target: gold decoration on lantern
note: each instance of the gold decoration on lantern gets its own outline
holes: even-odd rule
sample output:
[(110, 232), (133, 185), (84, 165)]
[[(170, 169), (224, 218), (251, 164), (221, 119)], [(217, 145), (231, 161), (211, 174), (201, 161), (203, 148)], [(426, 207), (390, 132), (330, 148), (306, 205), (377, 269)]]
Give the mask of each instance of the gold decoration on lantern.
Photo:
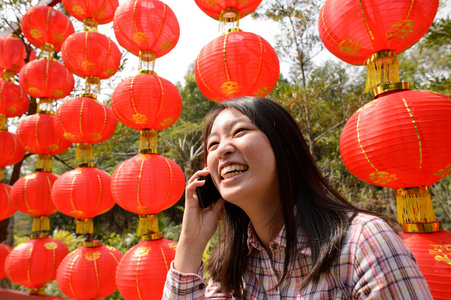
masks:
[(89, 161), (93, 159), (93, 148), (92, 144), (88, 143), (78, 143), (76, 147), (76, 149), (75, 158), (82, 163), (89, 163)]
[(7, 119), (5, 115), (4, 114), (0, 114), (0, 130), (7, 130)]
[(101, 85), (100, 78), (98, 77), (88, 76), (87, 78), (86, 76), (85, 93), (90, 95), (93, 94), (95, 95), (100, 94), (101, 89)]
[(239, 25), (240, 15), (239, 11), (234, 8), (229, 8), (222, 10), (219, 17), (219, 22), (220, 22), (219, 26), (219, 30), (224, 29), (225, 26), (228, 22), (232, 28), (239, 28)]
[(152, 129), (142, 129), (140, 130), (140, 134), (139, 153), (142, 154), (148, 154), (146, 153), (158, 154), (157, 143), (158, 145), (158, 133), (156, 130)]
[(93, 229), (93, 220), (91, 219), (77, 219), (76, 222), (76, 233), (79, 234), (92, 234), (94, 230)]
[(94, 18), (90, 18), (88, 17), (83, 20), (84, 27), (84, 31), (91, 32), (98, 32), (98, 23)]
[(139, 65), (138, 69), (140, 73), (142, 70), (147, 71), (153, 71), (154, 69), (156, 57), (154, 53), (149, 51), (139, 51)]
[(36, 172), (52, 172), (53, 166), (53, 157), (52, 155), (44, 154), (39, 154), (37, 160)]
[(49, 231), (50, 229), (50, 221), (48, 216), (37, 216), (39, 217), (34, 217), (32, 225), (32, 232), (36, 232)]
[(409, 90), (410, 88), (410, 83), (406, 82), (394, 82), (396, 83), (383, 84), (378, 86), (372, 90), (374, 96), (377, 96), (387, 92), (398, 90)]
[(45, 285), (44, 287), (38, 288), (30, 288), (29, 291), (29, 295), (45, 295)]
[(156, 215), (151, 214), (149, 215), (139, 215), (139, 223), (137, 235), (139, 236), (157, 233), (159, 232), (158, 223), (158, 216)]
[(40, 59), (52, 59), (53, 57), (54, 49), (54, 45), (49, 43), (43, 43), (40, 48), (41, 48), (41, 51), (38, 57)]
[(54, 114), (53, 107), (53, 103), (52, 99), (48, 98), (40, 98), (39, 101), (37, 108), (37, 113), (42, 114), (49, 114), (53, 115)]
[(5, 177), (4, 168), (2, 167), (0, 167), (0, 183), (1, 183), (3, 182)]
[(367, 61), (367, 72), (366, 89), (367, 93), (370, 89), (372, 89), (380, 85), (391, 83), (400, 82), (398, 60), (394, 51), (390, 50), (385, 50), (374, 53)]
[(6, 81), (11, 81), (11, 77), (12, 78), (14, 77), (16, 73), (10, 70), (5, 69), (4, 71), (3, 69), (3, 80)]

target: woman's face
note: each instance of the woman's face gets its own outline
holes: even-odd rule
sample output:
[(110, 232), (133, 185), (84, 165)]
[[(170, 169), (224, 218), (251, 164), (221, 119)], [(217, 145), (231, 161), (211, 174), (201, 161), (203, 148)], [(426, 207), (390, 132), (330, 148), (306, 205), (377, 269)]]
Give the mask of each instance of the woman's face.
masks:
[(245, 210), (250, 205), (279, 204), (279, 189), (275, 155), (267, 137), (247, 116), (235, 109), (224, 109), (216, 118), (206, 142), (207, 146), (207, 166), (214, 181), (223, 198)]

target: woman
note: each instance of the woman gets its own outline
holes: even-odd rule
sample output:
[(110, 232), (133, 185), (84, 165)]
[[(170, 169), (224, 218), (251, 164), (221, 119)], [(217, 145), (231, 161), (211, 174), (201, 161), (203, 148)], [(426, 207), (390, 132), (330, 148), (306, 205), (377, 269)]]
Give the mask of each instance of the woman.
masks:
[[(163, 299), (201, 299), (205, 298), (224, 299), (228, 298), (251, 299), (346, 299), (350, 298), (391, 299), (432, 299), (429, 289), (411, 253), (390, 226), (377, 215), (355, 208), (333, 189), (320, 173), (315, 164), (296, 122), (285, 109), (274, 102), (263, 98), (243, 97), (217, 104), (207, 116), (203, 135), (204, 155), (206, 168), (194, 174), (186, 188), (186, 201), (181, 235), (174, 260), (168, 273)], [(210, 174), (222, 198), (208, 208), (202, 209), (198, 203), (196, 188), (203, 185), (206, 181), (195, 179)], [(208, 263), (211, 278), (208, 285), (202, 278), (203, 265), (202, 256), (205, 246), (216, 230), (219, 218), (223, 220), (220, 243), (214, 250)]]

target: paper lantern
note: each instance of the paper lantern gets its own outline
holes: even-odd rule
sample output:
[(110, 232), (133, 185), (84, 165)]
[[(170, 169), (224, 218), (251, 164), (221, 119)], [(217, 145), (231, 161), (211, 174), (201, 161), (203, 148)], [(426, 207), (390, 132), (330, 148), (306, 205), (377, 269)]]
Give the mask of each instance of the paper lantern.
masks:
[(61, 242), (57, 240), (47, 237), (42, 238), (36, 238), (20, 244), (11, 250), (6, 259), (5, 266), (5, 271), (7, 276), (10, 281), (27, 287), (31, 289), (30, 293), (36, 293), (36, 290), (42, 288), (48, 283), (56, 279), (57, 270), (60, 263), (69, 252), (67, 247)]
[(21, 28), (24, 35), (31, 44), (38, 48), (45, 48), (47, 52), (58, 51), (60, 50), (62, 45), (66, 38), (75, 32), (73, 25), (67, 16), (61, 12), (49, 6), (37, 5), (28, 9), (21, 21)]
[[(13, 204), (12, 203), (10, 195), (11, 187), (8, 185), (4, 183), (0, 183), (0, 220), (3, 220), (8, 218), (14, 214), (17, 210)], [(3, 269), (0, 265), (0, 279), (2, 278), (1, 273)], [(0, 260), (1, 262), (1, 258), (0, 256)]]
[(175, 123), (180, 115), (182, 108), (182, 98), (176, 86), (167, 80), (154, 74), (141, 73), (135, 76), (130, 77), (121, 82), (115, 89), (111, 99), (112, 108), (117, 118), (125, 125), (137, 130), (146, 129), (154, 129), (159, 131), (168, 127)]
[(451, 127), (451, 98), (444, 95), (422, 91), (415, 91), (405, 90), (385, 93), (361, 108), (349, 119), (342, 132), (340, 143), (340, 151), (343, 161), (350, 172), (361, 179), (370, 183), (395, 189), (418, 186), (429, 186), (451, 173), (451, 141), (450, 137)]
[(195, 68), (195, 78), (198, 86), (203, 95), (211, 101), (218, 102), (244, 96), (255, 96), (264, 97), (272, 90), (277, 82), (279, 75), (279, 61), (276, 53), (269, 43), (259, 36), (253, 33), (240, 31), (234, 31), (223, 35), (213, 40), (204, 47), (197, 58)]
[(451, 232), (443, 230), (435, 233), (402, 233), (400, 234), (404, 242), (414, 255), (419, 267), (425, 278), (429, 286), (432, 295), (435, 300), (444, 299), (451, 299), (451, 290), (448, 288), (451, 275)]
[(130, 52), (137, 56), (144, 55), (150, 56), (149, 60), (153, 60), (166, 54), (172, 50), (176, 45), (178, 41), (180, 33), (180, 29), (179, 24), (175, 15), (168, 5), (158, 0), (128, 0), (119, 6), (114, 17), (114, 29), (116, 38), (119, 44)]
[(372, 54), (384, 50), (393, 50), (398, 55), (415, 44), (428, 30), (432, 23), (436, 14), (439, 2), (435, 0), (425, 2), (405, 0), (396, 1), (382, 0), (364, 0), (360, 1), (344, 0), (329, 0), (324, 2), (319, 17), (319, 33), (324, 44), (331, 53), (347, 63), (355, 65), (365, 65)]
[(24, 158), (25, 152), (22, 142), (18, 139), (16, 135), (5, 130), (0, 130), (0, 167), (3, 168), (9, 165), (15, 164), (19, 162)]
[(212, 18), (219, 21), (224, 22), (233, 22), (243, 18), (254, 11), (260, 4), (263, 0), (250, 0), (246, 1), (234, 0), (218, 0), (214, 1), (208, 0), (195, 0), (195, 2), (200, 9), (206, 14)]
[(117, 124), (117, 120), (111, 108), (107, 105), (101, 103), (90, 97), (85, 97), (77, 97), (66, 100), (58, 109), (55, 114), (54, 123), (56, 132), (61, 136), (70, 141), (76, 143), (89, 143), (93, 144), (102, 142), (109, 138), (115, 131)]
[(99, 24), (105, 24), (110, 22), (113, 20), (114, 14), (119, 4), (117, 0), (111, 0), (107, 1), (103, 0), (63, 0), (62, 2), (64, 6), (68, 13), (78, 20), (83, 22), (87, 19), (91, 19), (95, 20)]
[(110, 77), (116, 73), (120, 65), (121, 54), (117, 45), (110, 39), (106, 36), (97, 32), (87, 31), (85, 32), (78, 32), (71, 35), (64, 43), (61, 49), (63, 62), (67, 69), (78, 76), (85, 78), (91, 77), (95, 78), (106, 79)]
[[(84, 219), (85, 222), (77, 222), (77, 228), (79, 233), (93, 233), (90, 229), (92, 222), (85, 219), (91, 219), (100, 214), (104, 213), (112, 208), (115, 204), (111, 192), (111, 176), (105, 172), (95, 167), (79, 167), (61, 175), (55, 182), (52, 189), (52, 200), (57, 209), (62, 213), (78, 219)], [(87, 228), (83, 228), (86, 223)]]
[(26, 64), (21, 70), (19, 74), (19, 81), (22, 88), (31, 96), (37, 98), (41, 98), (60, 99), (68, 96), (74, 87), (74, 79), (72, 74), (60, 63), (52, 59), (41, 59), (39, 60), (35, 60)]
[[(118, 264), (122, 257), (122, 253), (116, 249), (110, 246), (106, 246), (98, 242), (91, 246), (83, 246), (77, 249), (66, 256), (59, 266), (57, 274), (57, 284), (61, 291), (68, 297), (78, 299), (98, 299), (106, 297), (117, 289), (115, 279), (116, 269)], [(94, 243), (84, 243), (85, 245)]]
[(163, 238), (158, 240), (148, 241), (142, 241), (125, 253), (117, 268), (116, 275), (116, 281), (119, 292), (127, 299), (131, 300), (138, 299), (146, 300), (149, 299), (161, 299), (167, 272), (170, 268), (170, 264), (175, 256), (176, 243)]
[(0, 279), (3, 279), (6, 275), (4, 268), (7, 255), (9, 254), (12, 249), (11, 247), (5, 244), (0, 244)]
[(25, 63), (23, 59), (27, 54), (24, 45), (23, 41), (17, 37), (13, 35), (7, 36), (0, 36), (0, 68), (11, 71), (15, 73), (19, 73), (20, 69)]
[(140, 215), (154, 215), (175, 204), (183, 194), (185, 185), (185, 180), (183, 172), (176, 163), (169, 159), (157, 154), (139, 154), (119, 164), (113, 174), (111, 186), (113, 197), (117, 204), (127, 210)]
[(27, 117), (18, 124), (16, 132), (17, 137), (21, 140), (24, 145), (26, 151), (36, 154), (43, 154), (56, 155), (65, 152), (73, 143), (58, 135), (54, 127), (53, 115), (43, 113), (45, 114), (35, 114)]
[(20, 116), (27, 112), (30, 102), (28, 96), (24, 92), (20, 86), (10, 81), (0, 80), (0, 114), (4, 115), (8, 118)]

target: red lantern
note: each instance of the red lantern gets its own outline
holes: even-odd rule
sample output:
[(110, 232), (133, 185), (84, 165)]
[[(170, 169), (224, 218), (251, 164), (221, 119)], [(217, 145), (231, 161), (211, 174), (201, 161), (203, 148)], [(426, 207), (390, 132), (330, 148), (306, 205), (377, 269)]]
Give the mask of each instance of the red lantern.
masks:
[(3, 279), (6, 275), (4, 267), (5, 265), (5, 261), (7, 256), (10, 252), (12, 249), (11, 247), (5, 244), (0, 244), (0, 279)]
[(350, 172), (361, 179), (370, 183), (395, 189), (419, 186), (429, 186), (451, 173), (451, 140), (449, 136), (451, 129), (451, 98), (447, 96), (430, 92), (405, 90), (385, 93), (361, 108), (349, 119), (342, 133), (340, 141), (340, 151), (343, 161)]
[(185, 185), (185, 178), (182, 170), (176, 163), (169, 159), (157, 154), (139, 154), (119, 164), (113, 174), (111, 186), (113, 197), (117, 204), (129, 211), (142, 215), (154, 215), (175, 204), (183, 194)]
[(68, 70), (77, 75), (84, 78), (91, 77), (103, 79), (107, 79), (116, 73), (120, 65), (121, 54), (119, 49), (113, 41), (104, 35), (97, 32), (78, 32), (71, 35), (64, 43), (61, 49), (63, 62)]
[(15, 164), (21, 161), (25, 155), (25, 151), (22, 142), (18, 139), (16, 135), (5, 130), (0, 130), (0, 167), (3, 168), (6, 166)]
[(107, 105), (101, 103), (90, 97), (76, 97), (65, 101), (58, 109), (55, 114), (54, 123), (56, 132), (61, 136), (70, 141), (76, 143), (89, 143), (93, 144), (102, 142), (109, 138), (115, 131), (117, 124), (117, 120), (113, 113), (112, 109)]
[(433, 298), (437, 300), (442, 299), (451, 299), (451, 292), (448, 286), (449, 286), (451, 271), (451, 232), (443, 230), (435, 233), (401, 233), (404, 242), (412, 252), (416, 259), (419, 267), (429, 285)]
[(195, 68), (195, 76), (197, 84), (203, 95), (211, 101), (218, 102), (244, 96), (255, 96), (264, 97), (272, 90), (277, 82), (279, 75), (279, 61), (276, 53), (269, 43), (259, 36), (253, 33), (239, 31), (235, 31), (223, 35), (213, 40), (204, 47), (197, 58)]
[(121, 82), (116, 88), (112, 96), (111, 101), (112, 108), (117, 118), (124, 124), (137, 130), (146, 129), (154, 129), (159, 131), (168, 127), (175, 123), (180, 115), (182, 108), (182, 98), (176, 86), (167, 80), (154, 74), (149, 74), (143, 73), (128, 78)]
[(0, 37), (0, 68), (8, 70), (17, 73), (21, 70), (20, 69), (25, 63), (23, 59), (27, 54), (24, 45), (23, 41), (17, 37), (13, 35), (5, 36)]
[(65, 152), (72, 144), (71, 142), (58, 135), (54, 127), (54, 116), (50, 114), (35, 114), (25, 118), (18, 124), (16, 132), (17, 137), (21, 140), (24, 145), (26, 151), (36, 154), (43, 154), (56, 155)]
[(399, 54), (414, 45), (428, 30), (433, 21), (437, 11), (439, 1), (435, 0), (424, 2), (405, 0), (398, 1), (380, 0), (366, 0), (362, 1), (344, 0), (329, 0), (324, 3), (319, 16), (319, 33), (324, 44), (331, 53), (346, 62), (355, 65), (362, 65), (367, 63), (367, 59), (374, 53), (384, 50), (391, 50)]
[(52, 189), (52, 196), (53, 202), (58, 210), (64, 214), (71, 216), (78, 219), (90, 219), (111, 209), (115, 204), (111, 192), (111, 176), (105, 172), (95, 167), (79, 167), (71, 171), (66, 172), (59, 177), (55, 182)]
[(144, 300), (149, 299), (161, 299), (167, 272), (170, 268), (170, 264), (175, 256), (176, 243), (163, 238), (158, 240), (146, 241), (142, 241), (125, 253), (117, 268), (116, 275), (116, 281), (119, 292), (127, 299), (140, 299)]
[[(3, 220), (8, 218), (14, 214), (17, 210), (13, 204), (12, 203), (10, 195), (11, 188), (8, 184), (0, 183), (0, 220)], [(0, 275), (3, 270), (0, 265)], [(1, 280), (2, 276), (0, 276)]]
[(50, 227), (48, 216), (56, 212), (57, 210), (52, 201), (51, 193), (52, 187), (57, 178), (57, 176), (50, 172), (36, 172), (29, 175), (22, 177), (15, 182), (11, 190), (11, 200), (14, 206), (20, 211), (31, 216), (35, 217), (32, 230), (34, 232), (49, 231)]
[(0, 80), (0, 114), (4, 115), (8, 118), (20, 116), (27, 112), (30, 102), (28, 97), (26, 93), (22, 89), (19, 85), (17, 85), (10, 81)]
[(122, 257), (122, 253), (111, 246), (106, 246), (96, 242), (95, 246), (84, 246), (75, 250), (65, 257), (58, 268), (57, 277), (57, 284), (61, 291), (68, 297), (78, 299), (98, 299), (106, 297), (117, 289), (115, 279), (116, 269), (118, 264)]
[(26, 13), (22, 18), (21, 23), (21, 28), (24, 35), (28, 40), (32, 44), (36, 47), (41, 48), (42, 46), (49, 47), (51, 51), (59, 51), (62, 44), (68, 36), (74, 33), (74, 28), (68, 17), (61, 12), (49, 6), (36, 5), (28, 9)]
[(224, 22), (233, 22), (243, 18), (254, 11), (260, 4), (263, 0), (250, 0), (246, 1), (232, 0), (218, 0), (214, 1), (208, 0), (195, 0), (196, 3), (201, 10), (206, 14), (212, 18), (219, 21)]
[(168, 5), (158, 0), (128, 0), (119, 6), (115, 14), (114, 23), (115, 36), (119, 44), (130, 52), (137, 56), (144, 53), (148, 53), (153, 59), (161, 57), (171, 51), (176, 45), (178, 41), (180, 33), (180, 29), (179, 24), (175, 15)]
[(104, 0), (91, 0), (87, 1), (75, 0), (63, 0), (62, 2), (64, 6), (68, 13), (78, 20), (83, 22), (88, 18), (93, 19), (99, 24), (105, 24), (110, 22), (113, 20), (114, 14), (119, 4), (117, 0), (106, 1)]
[(41, 60), (37, 60), (27, 63), (21, 70), (19, 74), (19, 79), (21, 87), (31, 96), (37, 98), (50, 98), (55, 100), (63, 98), (70, 94), (74, 87), (74, 79), (72, 74), (60, 63), (55, 60), (49, 59), (43, 59)]
[(57, 270), (60, 263), (69, 252), (67, 247), (61, 242), (48, 237), (42, 238), (32, 239), (17, 246), (10, 252), (6, 259), (5, 268), (6, 275), (10, 281), (20, 285), (23, 285), (31, 289), (38, 289), (42, 288), (48, 283), (56, 279)]

